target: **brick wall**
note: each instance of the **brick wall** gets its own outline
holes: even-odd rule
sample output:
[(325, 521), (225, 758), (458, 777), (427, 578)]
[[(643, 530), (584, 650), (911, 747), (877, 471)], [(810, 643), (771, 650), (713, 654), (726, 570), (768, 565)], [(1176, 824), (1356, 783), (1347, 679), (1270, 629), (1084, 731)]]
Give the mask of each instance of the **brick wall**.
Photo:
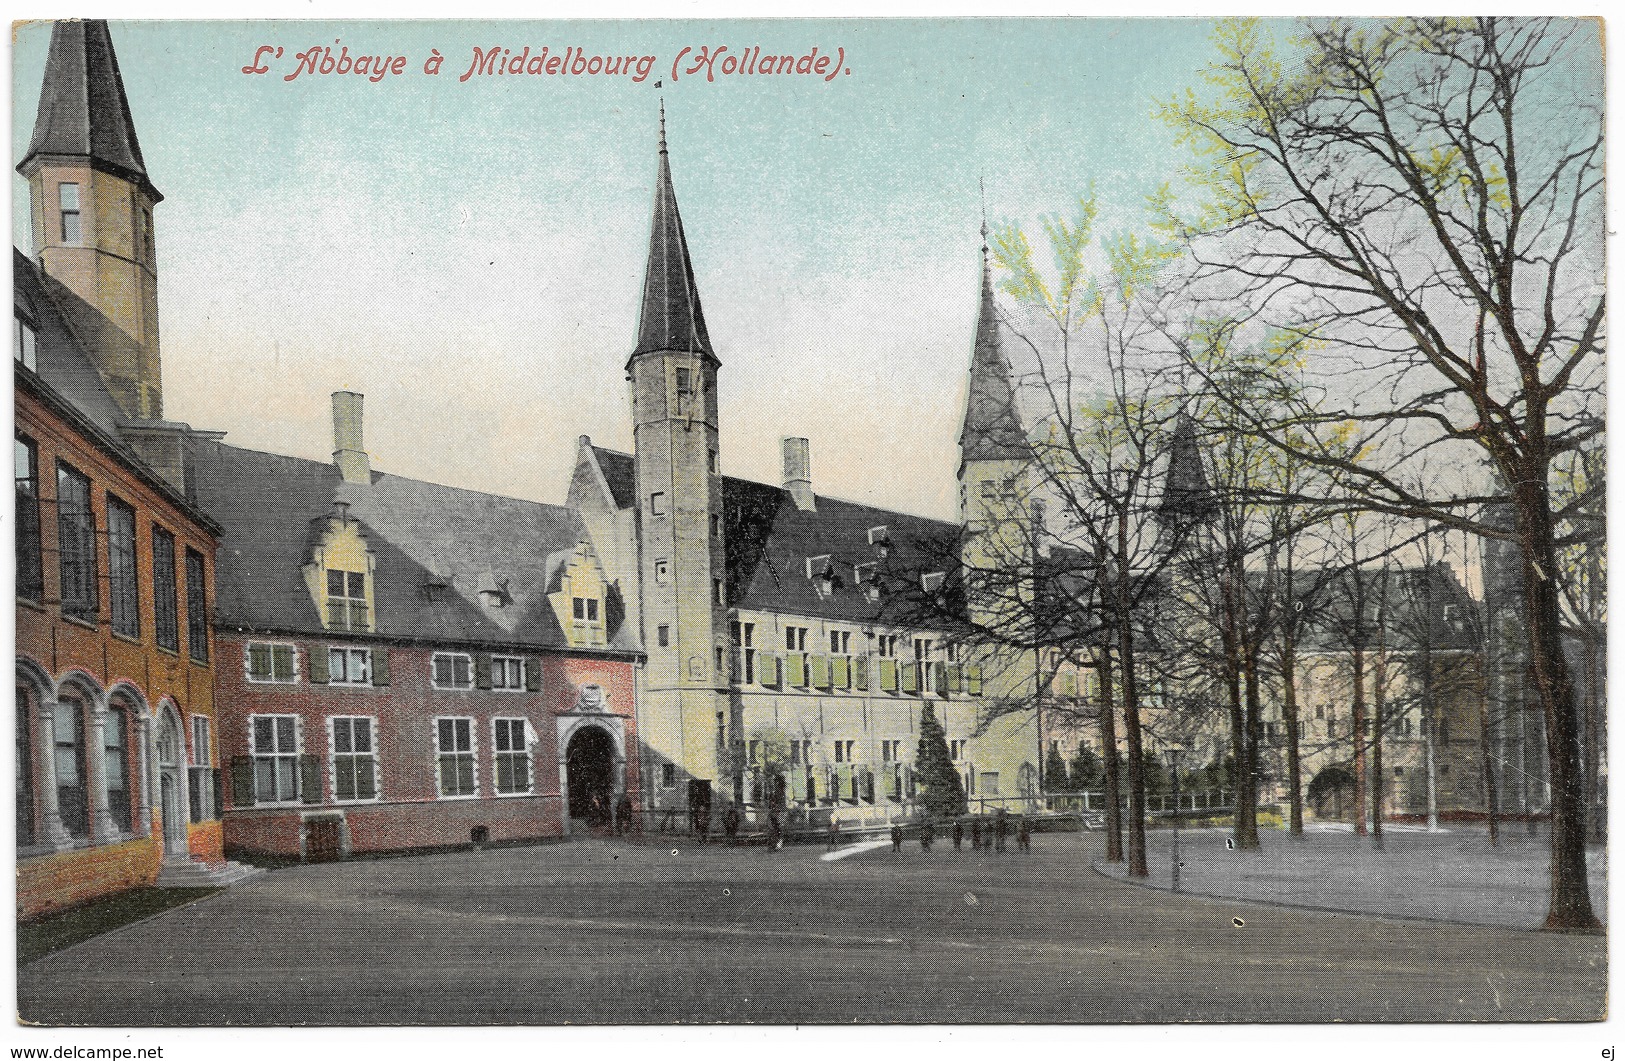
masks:
[[(435, 689), (431, 680), (432, 646), (403, 646), (351, 638), (265, 637), (263, 641), (296, 646), (296, 680), (291, 683), (248, 682), (245, 655), (251, 638), (220, 633), (217, 695), (222, 719), (220, 746), (227, 804), (223, 841), (227, 851), (300, 857), (303, 822), (311, 812), (342, 812), (348, 851), (362, 853), (469, 843), (474, 827), (484, 827), (491, 841), (555, 837), (564, 832), (555, 717), (574, 708), (579, 685), (593, 681), (604, 687), (610, 712), (619, 717), (626, 738), (628, 790), (636, 803), (638, 779), (633, 667), (630, 661), (517, 651), (540, 667), (539, 692)], [(231, 777), (233, 758), (251, 756), (251, 717), (258, 714), (292, 715), (300, 719), (300, 752), (318, 757), (321, 789), (317, 801), (273, 806), (238, 806)], [(341, 803), (336, 800), (330, 718), (356, 715), (372, 719), (379, 792), (378, 801)], [(477, 796), (441, 799), (436, 774), (436, 721), (440, 717), (472, 718)], [(494, 792), (494, 719), (525, 718), (534, 734), (531, 795), (499, 795)], [(379, 687), (311, 683), (310, 654), (340, 645), (389, 653), (389, 684)]]
[(131, 888), (152, 885), (156, 880), (162, 856), (161, 844), (153, 837), (19, 861), (17, 872), (17, 917), (22, 920), (35, 918)]

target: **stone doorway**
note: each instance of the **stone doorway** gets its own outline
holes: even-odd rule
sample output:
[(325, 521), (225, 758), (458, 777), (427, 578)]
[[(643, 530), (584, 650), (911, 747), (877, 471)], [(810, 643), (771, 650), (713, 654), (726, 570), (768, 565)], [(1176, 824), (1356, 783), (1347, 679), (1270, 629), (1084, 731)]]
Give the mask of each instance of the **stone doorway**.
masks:
[(579, 731), (569, 742), (566, 755), (568, 814), (570, 818), (583, 821), (591, 828), (606, 828), (610, 825), (614, 799), (614, 773), (615, 747), (613, 738), (604, 730), (596, 726), (587, 726)]

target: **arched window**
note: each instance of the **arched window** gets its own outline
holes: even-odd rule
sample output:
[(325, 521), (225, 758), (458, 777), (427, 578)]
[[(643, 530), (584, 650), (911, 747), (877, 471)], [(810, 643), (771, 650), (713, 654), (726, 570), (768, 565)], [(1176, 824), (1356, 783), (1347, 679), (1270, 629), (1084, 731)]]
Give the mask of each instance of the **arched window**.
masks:
[(104, 726), (104, 770), (111, 821), (117, 831), (124, 834), (130, 833), (132, 823), (128, 736), (128, 711), (125, 705), (116, 702), (108, 711)]
[(26, 690), (20, 686), (17, 690), (16, 714), (16, 834), (18, 847), (27, 847), (36, 841), (36, 819), (32, 727), (33, 716), (32, 698)]
[(60, 819), (71, 837), (81, 838), (89, 836), (89, 802), (87, 797), (84, 737), (84, 703), (75, 697), (65, 696), (58, 702), (53, 721), (54, 757)]

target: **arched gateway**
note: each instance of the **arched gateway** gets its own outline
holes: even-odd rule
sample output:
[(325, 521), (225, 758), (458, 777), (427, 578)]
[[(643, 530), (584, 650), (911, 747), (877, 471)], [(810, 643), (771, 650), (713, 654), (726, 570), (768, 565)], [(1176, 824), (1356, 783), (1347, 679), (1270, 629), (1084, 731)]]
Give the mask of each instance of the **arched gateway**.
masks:
[(566, 755), (568, 814), (572, 820), (593, 827), (609, 826), (615, 797), (615, 742), (607, 731), (597, 726), (585, 726), (570, 739)]

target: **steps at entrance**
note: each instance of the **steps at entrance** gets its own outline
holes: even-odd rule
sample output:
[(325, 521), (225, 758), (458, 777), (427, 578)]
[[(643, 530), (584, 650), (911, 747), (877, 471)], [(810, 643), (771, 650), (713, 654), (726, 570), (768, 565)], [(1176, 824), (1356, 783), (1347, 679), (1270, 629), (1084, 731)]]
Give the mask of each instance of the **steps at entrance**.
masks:
[(226, 887), (264, 874), (267, 870), (231, 861), (212, 864), (188, 859), (176, 859), (163, 861), (155, 886), (162, 888), (193, 888)]

